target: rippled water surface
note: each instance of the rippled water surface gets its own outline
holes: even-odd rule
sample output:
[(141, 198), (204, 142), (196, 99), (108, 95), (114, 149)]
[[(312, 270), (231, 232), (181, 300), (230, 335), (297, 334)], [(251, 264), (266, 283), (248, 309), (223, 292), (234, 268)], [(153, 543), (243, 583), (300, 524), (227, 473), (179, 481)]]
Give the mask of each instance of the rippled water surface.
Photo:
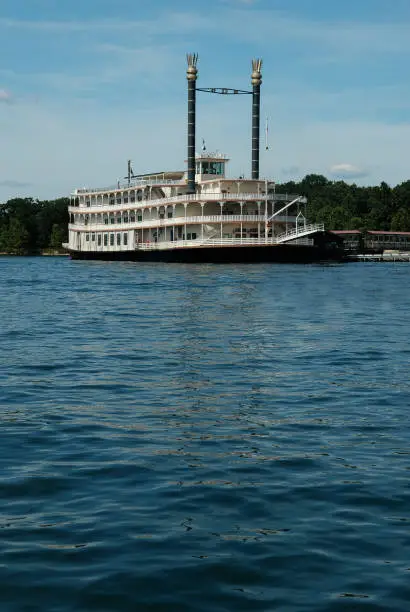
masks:
[(244, 611), (408, 611), (410, 596), (410, 471), (409, 390), (410, 266), (406, 264), (356, 264), (329, 266), (244, 265), (216, 266), (74, 262), (64, 258), (0, 258), (0, 612)]

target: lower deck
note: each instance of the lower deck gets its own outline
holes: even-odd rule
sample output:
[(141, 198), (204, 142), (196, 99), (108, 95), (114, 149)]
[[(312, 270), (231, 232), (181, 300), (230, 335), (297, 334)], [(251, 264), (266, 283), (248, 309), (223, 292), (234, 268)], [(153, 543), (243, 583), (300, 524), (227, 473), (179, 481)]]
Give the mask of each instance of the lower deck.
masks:
[(218, 246), (184, 246), (179, 248), (138, 248), (133, 250), (113, 251), (75, 251), (68, 249), (73, 259), (83, 259), (113, 261), (135, 261), (197, 263), (309, 263), (321, 261), (341, 261), (343, 257), (342, 251), (334, 245), (329, 247), (327, 243), (315, 244), (312, 240), (298, 243), (288, 244), (222, 244)]

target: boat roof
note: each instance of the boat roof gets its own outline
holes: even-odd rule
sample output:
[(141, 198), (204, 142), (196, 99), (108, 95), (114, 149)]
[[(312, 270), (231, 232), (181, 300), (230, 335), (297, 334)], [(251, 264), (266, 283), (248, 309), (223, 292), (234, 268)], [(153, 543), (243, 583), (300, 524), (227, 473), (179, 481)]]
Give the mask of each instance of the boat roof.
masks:
[(163, 171), (147, 173), (134, 175), (132, 178), (134, 180), (139, 180), (137, 179), (143, 180), (152, 179), (156, 180), (163, 179), (178, 179), (183, 177), (185, 171), (179, 170), (173, 171)]

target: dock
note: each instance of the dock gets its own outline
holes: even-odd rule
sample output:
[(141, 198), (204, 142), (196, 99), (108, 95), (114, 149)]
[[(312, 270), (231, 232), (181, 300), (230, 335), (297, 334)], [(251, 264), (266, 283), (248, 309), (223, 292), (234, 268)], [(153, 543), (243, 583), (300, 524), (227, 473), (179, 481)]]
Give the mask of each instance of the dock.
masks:
[(349, 261), (366, 262), (410, 262), (410, 252), (403, 252), (397, 251), (395, 252), (387, 252), (375, 254), (360, 254), (348, 255), (347, 257)]

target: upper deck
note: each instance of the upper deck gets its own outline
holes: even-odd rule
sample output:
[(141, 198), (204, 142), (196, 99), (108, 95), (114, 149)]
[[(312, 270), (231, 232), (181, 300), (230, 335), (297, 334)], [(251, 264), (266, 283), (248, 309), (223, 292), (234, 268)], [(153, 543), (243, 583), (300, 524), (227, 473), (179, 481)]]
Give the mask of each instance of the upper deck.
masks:
[[(75, 189), (72, 193), (72, 197), (90, 197), (94, 195), (115, 194), (128, 192), (130, 196), (132, 192), (137, 190), (149, 190), (151, 194), (153, 188), (163, 188), (178, 187), (181, 194), (187, 190), (187, 172), (182, 170), (170, 171), (163, 171), (145, 174), (133, 175), (130, 164), (127, 178), (118, 180), (116, 184), (105, 187), (95, 188), (84, 187)], [(202, 154), (196, 156), (196, 181), (197, 185), (217, 179), (225, 179), (225, 165), (229, 160), (225, 154), (217, 152), (207, 153), (203, 152)]]

